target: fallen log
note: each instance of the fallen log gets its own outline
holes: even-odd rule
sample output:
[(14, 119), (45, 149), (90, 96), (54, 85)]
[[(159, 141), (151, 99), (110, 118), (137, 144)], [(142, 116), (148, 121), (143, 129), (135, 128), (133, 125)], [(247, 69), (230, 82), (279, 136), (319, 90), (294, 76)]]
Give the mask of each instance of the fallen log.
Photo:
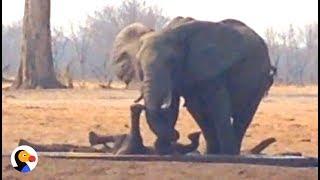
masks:
[[(32, 147), (38, 152), (97, 152), (110, 153), (111, 151), (109, 147), (107, 146), (102, 147), (104, 148), (99, 149), (95, 148), (92, 146), (81, 146), (69, 144), (35, 144), (21, 138), (18, 144), (19, 145), (27, 145)], [(273, 143), (276, 142), (276, 138), (267, 138), (259, 143), (259, 144), (255, 146), (251, 149), (242, 151), (241, 154), (259, 154), (266, 148)], [(107, 141), (106, 139), (102, 139), (100, 143)], [(289, 155), (291, 154), (288, 151)]]
[(120, 155), (116, 156), (108, 154), (102, 153), (86, 153), (64, 152), (40, 152), (37, 154), (41, 157), (53, 158), (74, 159), (94, 159), (114, 161), (166, 161), (170, 162), (174, 161), (177, 162), (186, 162), (209, 163), (224, 163), (241, 164), (264, 165), (274, 166), (297, 167), (318, 167), (318, 158), (312, 157), (286, 156), (278, 156), (256, 155), (181, 155), (183, 156), (175, 155), (166, 155), (162, 156), (156, 155)]
[(179, 155), (168, 155), (164, 156), (154, 155), (118, 155), (116, 156), (110, 153), (105, 153), (109, 151), (102, 149), (97, 149), (92, 147), (86, 146), (79, 146), (67, 144), (62, 144), (40, 145), (34, 144), (29, 142), (25, 140), (20, 140), (19, 145), (28, 145), (34, 147), (40, 156), (52, 158), (84, 159), (100, 159), (114, 161), (166, 161), (189, 162), (223, 163), (233, 163), (261, 165), (283, 166), (292, 167), (318, 167), (318, 158), (308, 157), (303, 157), (300, 152), (288, 152), (282, 153), (278, 155), (272, 156), (257, 154), (249, 154), (252, 153), (259, 153), (264, 148), (274, 142), (275, 142), (275, 138), (268, 138), (260, 143), (256, 146), (250, 150), (244, 151), (243, 150), (242, 155), (233, 156), (235, 155)]
[(288, 156), (302, 156), (302, 153), (300, 152), (282, 152), (284, 153), (280, 153), (277, 155)]
[(45, 144), (43, 145), (39, 144), (35, 144), (21, 138), (18, 144), (19, 146), (23, 145), (27, 145), (34, 148), (37, 152), (84, 152), (97, 152), (104, 153), (108, 151), (104, 149), (98, 149), (91, 146), (81, 146), (69, 144)]
[(276, 139), (274, 138), (268, 138), (262, 141), (257, 145), (253, 147), (253, 148), (249, 150), (248, 150), (243, 151), (248, 153), (246, 154), (259, 154), (270, 145), (275, 142), (276, 142)]

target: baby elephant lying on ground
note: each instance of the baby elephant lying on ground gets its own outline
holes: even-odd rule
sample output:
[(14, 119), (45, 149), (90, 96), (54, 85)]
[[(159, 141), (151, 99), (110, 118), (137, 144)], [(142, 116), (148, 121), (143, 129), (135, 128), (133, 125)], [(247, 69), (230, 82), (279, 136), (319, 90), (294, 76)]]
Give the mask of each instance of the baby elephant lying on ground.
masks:
[[(28, 145), (32, 147), (39, 152), (43, 151), (50, 152), (99, 152), (106, 152), (118, 155), (125, 154), (158, 154), (153, 147), (147, 147), (143, 145), (143, 141), (140, 132), (140, 113), (144, 110), (144, 106), (139, 104), (135, 104), (130, 107), (131, 119), (131, 128), (129, 134), (124, 134), (107, 136), (99, 135), (93, 132), (89, 132), (89, 140), (91, 147), (85, 146), (77, 146), (69, 144), (57, 144), (45, 145), (35, 144), (22, 139), (20, 140), (19, 145)], [(185, 145), (176, 142), (179, 138), (179, 134), (176, 130), (176, 134), (172, 142), (172, 146), (174, 154), (185, 154), (196, 151), (199, 145), (199, 139), (201, 132), (197, 132), (189, 134), (188, 137), (192, 143)], [(97, 149), (91, 146), (97, 145), (98, 144), (103, 144), (105, 148), (101, 149)], [(112, 143), (113, 145), (109, 147), (108, 143)]]
[[(135, 104), (130, 107), (131, 115), (131, 129), (129, 134), (125, 134), (109, 136), (105, 136), (99, 135), (93, 132), (89, 132), (89, 141), (91, 145), (104, 144), (108, 150), (110, 152), (114, 154), (158, 154), (153, 147), (147, 147), (143, 145), (143, 141), (140, 132), (140, 113), (144, 110), (144, 106), (139, 104)], [(199, 145), (199, 138), (201, 132), (195, 132), (188, 135), (188, 137), (191, 142), (190, 144), (184, 145), (176, 142), (179, 138), (179, 133), (176, 131), (174, 139), (172, 141), (173, 150), (174, 154), (185, 154), (196, 151)], [(114, 143), (112, 147), (108, 146), (109, 145), (105, 143), (110, 143)]]
[[(104, 145), (105, 152), (109, 152), (115, 154), (157, 154), (154, 149), (153, 147), (149, 146), (140, 145), (138, 146), (133, 143), (130, 143), (130, 139), (132, 139), (129, 134), (113, 135), (99, 135), (93, 132), (89, 133), (90, 144), (93, 146), (101, 144)], [(186, 145), (178, 143), (173, 143), (173, 144), (175, 151), (174, 153), (179, 154), (195, 153), (199, 154), (199, 151), (197, 151), (197, 147), (199, 146), (199, 140), (200, 132), (196, 132), (188, 135), (188, 139), (192, 142), (190, 144), (186, 144)], [(110, 146), (109, 143), (113, 143)]]

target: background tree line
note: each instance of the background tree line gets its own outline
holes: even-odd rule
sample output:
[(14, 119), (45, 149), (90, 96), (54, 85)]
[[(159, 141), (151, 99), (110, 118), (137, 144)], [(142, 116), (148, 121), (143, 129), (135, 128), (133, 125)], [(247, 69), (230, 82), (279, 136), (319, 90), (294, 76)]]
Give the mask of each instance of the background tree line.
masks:
[[(87, 17), (85, 25), (75, 28), (71, 23), (69, 28), (70, 34), (66, 35), (62, 28), (52, 28), (52, 55), (56, 73), (60, 78), (65, 77), (72, 77), (72, 79), (85, 80), (98, 80), (103, 83), (116, 78), (110, 65), (109, 56), (114, 38), (119, 31), (128, 24), (139, 21), (146, 25), (155, 29), (161, 29), (170, 19), (164, 15), (161, 9), (155, 6), (150, 6), (138, 0), (129, 0), (123, 2), (119, 7), (105, 6), (101, 11), (97, 11), (91, 16)], [(306, 25), (304, 28), (298, 28), (290, 25), (287, 30), (280, 32), (270, 28), (265, 31), (264, 37), (269, 47), (269, 51), (272, 62), (277, 67), (278, 73), (276, 79), (276, 83), (301, 85), (318, 83), (318, 23)], [(2, 65), (4, 76), (13, 76), (17, 73), (20, 61), (19, 57), (21, 36), (22, 34), (21, 23), (16, 23), (6, 26), (2, 25)]]

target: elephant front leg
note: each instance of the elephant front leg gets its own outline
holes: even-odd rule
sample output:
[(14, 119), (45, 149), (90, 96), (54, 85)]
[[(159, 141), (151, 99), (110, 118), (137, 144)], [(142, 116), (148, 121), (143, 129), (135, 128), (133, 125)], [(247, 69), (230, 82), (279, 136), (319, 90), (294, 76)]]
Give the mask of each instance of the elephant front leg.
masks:
[(160, 111), (151, 111), (147, 109), (146, 112), (147, 122), (151, 130), (157, 137), (157, 138), (154, 145), (158, 154), (171, 154), (173, 150), (172, 149), (172, 142), (175, 142), (177, 139), (177, 134), (175, 128), (174, 128), (178, 117), (179, 109), (180, 97), (174, 91), (171, 105), (168, 109)]
[[(211, 86), (206, 89), (206, 93), (202, 93), (202, 100), (205, 105), (205, 112), (208, 122), (208, 126), (216, 131), (218, 142), (220, 149), (220, 154), (239, 154), (239, 152), (236, 143), (236, 139), (234, 129), (231, 123), (231, 101), (228, 90), (223, 86), (217, 87)], [(210, 153), (212, 152), (207, 152)]]
[(151, 130), (156, 136), (156, 140), (154, 144), (156, 152), (157, 153), (162, 155), (163, 154), (171, 154), (173, 151), (171, 144), (171, 143), (174, 138), (174, 128), (170, 126), (170, 124), (166, 121), (166, 116), (162, 115), (164, 114), (163, 112), (151, 111), (147, 109), (146, 112), (146, 118), (148, 119), (147, 122)]

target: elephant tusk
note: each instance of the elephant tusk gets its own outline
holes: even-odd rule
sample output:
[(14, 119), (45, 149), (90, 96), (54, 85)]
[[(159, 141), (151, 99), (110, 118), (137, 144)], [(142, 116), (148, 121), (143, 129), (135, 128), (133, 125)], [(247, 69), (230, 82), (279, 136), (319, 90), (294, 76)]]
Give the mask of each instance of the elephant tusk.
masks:
[(172, 94), (170, 90), (169, 93), (165, 98), (163, 101), (163, 104), (161, 105), (161, 109), (166, 109), (170, 108), (172, 101)]

